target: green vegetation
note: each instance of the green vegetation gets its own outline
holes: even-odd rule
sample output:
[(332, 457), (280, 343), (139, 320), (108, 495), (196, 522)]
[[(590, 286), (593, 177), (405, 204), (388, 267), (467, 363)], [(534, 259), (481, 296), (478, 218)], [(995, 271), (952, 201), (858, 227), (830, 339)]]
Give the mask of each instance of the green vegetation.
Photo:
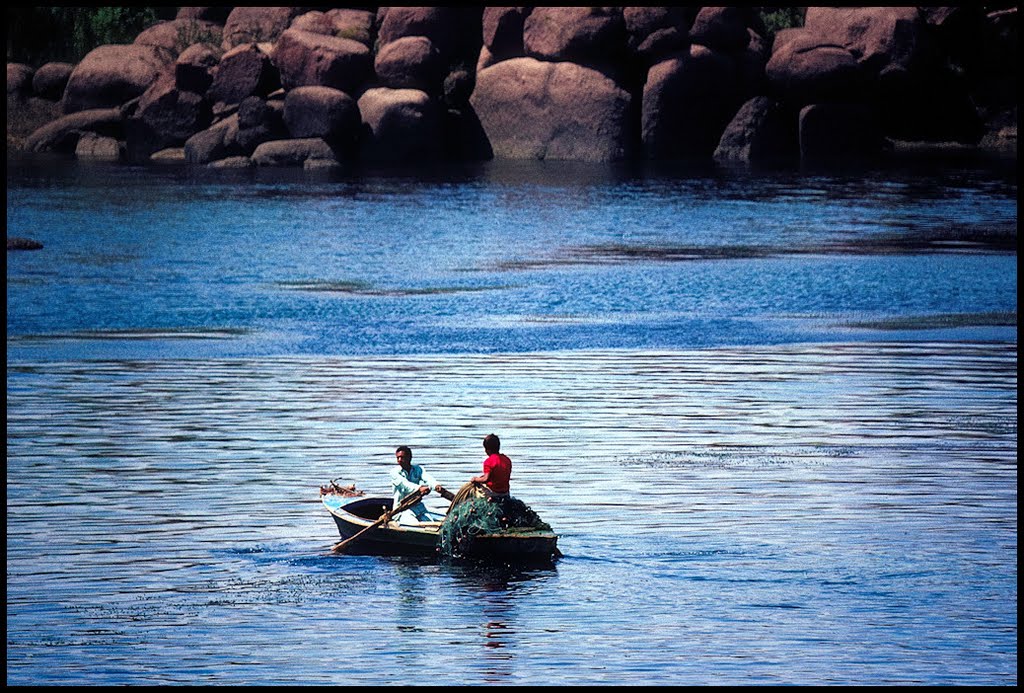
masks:
[(141, 31), (160, 20), (173, 18), (176, 14), (176, 7), (8, 7), (6, 11), (7, 25), (7, 61), (25, 63), (36, 66), (49, 61), (77, 62), (94, 48), (101, 45), (131, 43)]
[(783, 29), (794, 28), (803, 26), (806, 7), (760, 7), (759, 11), (768, 36), (773, 36), (779, 31)]

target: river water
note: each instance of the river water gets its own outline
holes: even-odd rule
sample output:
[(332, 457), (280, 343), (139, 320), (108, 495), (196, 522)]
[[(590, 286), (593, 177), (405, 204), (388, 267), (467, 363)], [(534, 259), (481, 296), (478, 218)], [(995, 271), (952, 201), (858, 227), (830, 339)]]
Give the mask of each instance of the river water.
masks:
[[(815, 172), (653, 171), (564, 164), (499, 164), (411, 173), (197, 172), (175, 167), (144, 169), (32, 159), (8, 162), (7, 235), (40, 239), (45, 249), (7, 255), (7, 684), (672, 684), (1015, 684), (1017, 680), (1017, 508), (1016, 173), (998, 166)], [(453, 489), (479, 471), (484, 433), (497, 432), (514, 464), (513, 491), (556, 529), (564, 556), (554, 567), (471, 566), (413, 559), (329, 554), (338, 532), (318, 501), (318, 486), (331, 479), (385, 493), (395, 445), (412, 445), (416, 460)]]

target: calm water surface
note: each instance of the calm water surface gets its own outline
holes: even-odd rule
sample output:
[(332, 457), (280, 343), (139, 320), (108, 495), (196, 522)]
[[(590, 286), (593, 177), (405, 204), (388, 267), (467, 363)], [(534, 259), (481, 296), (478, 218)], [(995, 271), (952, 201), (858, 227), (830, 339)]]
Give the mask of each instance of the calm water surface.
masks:
[[(1017, 679), (1017, 512), (1016, 175), (974, 170), (929, 173), (645, 175), (590, 167), (490, 166), (436, 176), (235, 176), (29, 163), (8, 172), (7, 234), (38, 238), (44, 251), (7, 254), (7, 684), (812, 684), (1015, 684)], [(559, 531), (564, 558), (553, 568), (478, 567), (392, 558), (330, 555), (337, 530), (317, 499), (318, 485), (335, 478), (381, 492), (399, 442), (451, 488), (478, 472), (483, 434), (495, 431), (514, 462), (513, 491)]]

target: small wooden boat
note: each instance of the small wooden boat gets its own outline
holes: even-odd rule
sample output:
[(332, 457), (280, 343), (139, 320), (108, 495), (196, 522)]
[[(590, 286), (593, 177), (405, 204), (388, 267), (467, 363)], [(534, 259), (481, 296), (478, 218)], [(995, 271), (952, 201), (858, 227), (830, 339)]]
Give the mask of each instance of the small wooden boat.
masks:
[[(441, 522), (422, 523), (415, 526), (400, 524), (393, 519), (365, 532), (390, 510), (394, 501), (389, 497), (356, 496), (351, 489), (332, 486), (321, 488), (321, 501), (336, 523), (342, 540), (350, 539), (361, 531), (365, 533), (352, 544), (350, 551), (364, 554), (389, 555), (432, 556), (441, 554), (439, 543)], [(501, 533), (475, 535), (470, 545), (464, 549), (462, 558), (511, 562), (551, 561), (561, 555), (557, 548), (558, 536), (551, 531), (512, 529)]]

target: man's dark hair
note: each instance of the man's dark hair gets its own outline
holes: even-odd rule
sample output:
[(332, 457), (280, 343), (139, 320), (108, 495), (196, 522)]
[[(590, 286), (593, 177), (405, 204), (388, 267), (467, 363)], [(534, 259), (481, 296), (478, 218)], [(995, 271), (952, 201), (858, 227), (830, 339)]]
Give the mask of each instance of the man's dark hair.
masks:
[(500, 440), (498, 436), (494, 434), (488, 434), (483, 440), (483, 444), (485, 451), (489, 454), (494, 454), (499, 452), (500, 448)]
[(410, 455), (410, 458), (412, 456), (412, 452), (410, 448), (406, 445), (402, 445), (397, 448), (396, 449), (395, 453), (401, 452), (405, 452)]

